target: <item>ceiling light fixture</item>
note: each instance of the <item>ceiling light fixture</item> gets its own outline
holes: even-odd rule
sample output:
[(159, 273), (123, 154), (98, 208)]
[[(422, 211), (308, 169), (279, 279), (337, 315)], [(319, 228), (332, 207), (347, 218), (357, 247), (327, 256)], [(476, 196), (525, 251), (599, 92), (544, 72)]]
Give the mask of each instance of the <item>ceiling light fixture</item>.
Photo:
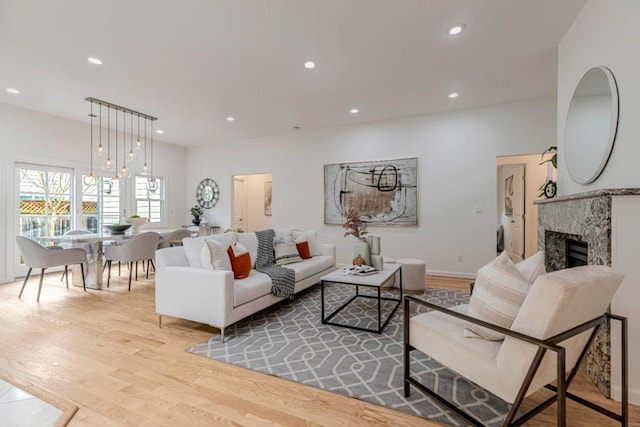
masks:
[(454, 92), (452, 93), (451, 93), (447, 96), (451, 99), (456, 98), (460, 95), (458, 93)]
[(463, 24), (457, 24), (449, 28), (448, 33), (448, 34), (453, 36), (456, 35), (460, 34), (465, 28), (465, 25)]
[(165, 133), (164, 132), (162, 129), (158, 129), (157, 131), (156, 129), (156, 133), (161, 134)]
[(308, 69), (312, 69), (315, 68), (316, 65), (315, 64), (313, 61), (308, 61), (304, 63), (304, 67)]
[(9, 93), (14, 94), (20, 94), (20, 91), (18, 89), (12, 88), (8, 88), (5, 90)]
[(230, 122), (236, 121), (234, 120), (236, 119), (232, 116), (228, 116), (227, 118), (226, 116), (226, 120)]
[[(133, 149), (134, 145), (133, 138), (134, 125), (133, 121), (135, 115), (138, 119), (138, 135), (140, 135), (140, 119), (144, 119), (144, 133), (145, 137), (144, 142), (140, 141), (139, 144), (144, 150), (144, 163), (139, 174), (146, 176), (148, 171), (147, 162), (147, 123), (151, 121), (151, 130), (153, 133), (153, 122), (158, 118), (137, 111), (91, 97), (84, 99), (91, 103), (92, 130), (93, 128), (93, 104), (98, 104), (100, 108), (100, 131), (99, 138), (100, 142), (95, 154), (93, 151), (93, 129), (91, 136), (91, 172), (93, 169), (93, 155), (100, 157), (103, 150), (102, 145), (102, 107), (107, 107), (107, 157), (105, 161), (101, 161), (101, 167), (106, 171), (115, 173), (112, 179), (114, 183), (122, 182), (133, 174), (134, 162), (137, 156)], [(114, 110), (115, 118), (115, 168), (112, 163), (111, 152), (111, 125), (110, 116), (111, 110)], [(151, 138), (151, 159), (150, 164), (151, 174), (148, 178), (147, 183), (147, 188), (151, 191), (157, 190), (157, 182), (153, 176), (153, 135)], [(120, 143), (118, 135), (119, 131), (119, 114), (121, 111), (123, 115), (122, 138), (122, 147), (119, 146)], [(126, 114), (130, 115), (129, 121), (130, 125), (129, 150), (127, 150), (127, 130), (126, 128), (127, 120)], [(118, 168), (119, 159), (118, 156), (120, 148), (122, 148), (122, 167)]]
[(358, 114), (359, 112), (360, 111), (356, 108), (352, 108), (350, 111), (351, 114)]
[(93, 57), (89, 57), (88, 56), (87, 61), (95, 65), (102, 65), (102, 61), (100, 59)]

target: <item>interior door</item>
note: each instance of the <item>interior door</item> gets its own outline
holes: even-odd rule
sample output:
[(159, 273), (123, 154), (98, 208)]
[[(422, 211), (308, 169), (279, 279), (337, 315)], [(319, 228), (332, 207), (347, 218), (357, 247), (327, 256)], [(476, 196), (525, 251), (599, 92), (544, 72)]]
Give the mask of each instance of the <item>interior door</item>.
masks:
[(246, 208), (246, 192), (245, 179), (238, 177), (234, 177), (233, 202), (232, 224), (232, 228), (241, 229), (246, 231), (247, 227)]
[(508, 251), (512, 259), (516, 263), (524, 259), (525, 253), (525, 178), (526, 166), (523, 164), (515, 164), (513, 165), (503, 165), (499, 167), (499, 185), (502, 190), (499, 199), (499, 204), (501, 204), (499, 219), (504, 231), (504, 250)]

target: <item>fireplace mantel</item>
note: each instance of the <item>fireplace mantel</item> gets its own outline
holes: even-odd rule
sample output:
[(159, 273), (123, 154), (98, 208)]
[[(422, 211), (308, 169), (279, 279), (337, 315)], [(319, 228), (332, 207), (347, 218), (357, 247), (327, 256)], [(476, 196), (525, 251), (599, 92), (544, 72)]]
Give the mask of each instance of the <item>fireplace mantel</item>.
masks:
[(603, 189), (568, 195), (547, 199), (543, 199), (534, 201), (534, 204), (545, 204), (573, 200), (617, 196), (640, 195), (640, 188), (621, 188), (617, 189)]
[[(565, 243), (566, 239), (572, 239), (587, 243), (588, 249), (588, 264), (612, 266), (612, 198), (619, 196), (640, 196), (640, 188), (619, 188), (617, 189), (604, 189), (535, 201), (538, 208), (538, 249), (545, 251), (545, 261), (548, 272), (565, 267), (566, 252)], [(608, 324), (597, 336), (587, 357), (587, 373), (605, 396), (611, 397), (611, 367), (610, 332)]]

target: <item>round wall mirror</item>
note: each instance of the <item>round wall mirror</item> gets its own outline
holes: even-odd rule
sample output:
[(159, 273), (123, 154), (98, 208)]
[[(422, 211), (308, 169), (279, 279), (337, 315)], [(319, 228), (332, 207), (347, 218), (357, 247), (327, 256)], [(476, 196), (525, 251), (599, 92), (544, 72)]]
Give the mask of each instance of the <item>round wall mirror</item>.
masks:
[(569, 175), (576, 183), (587, 184), (596, 180), (602, 172), (606, 165), (611, 153), (616, 135), (618, 120), (618, 95), (616, 83), (613, 75), (608, 68), (600, 66), (592, 68), (586, 72), (579, 82), (572, 97), (567, 116), (565, 129), (564, 154)]

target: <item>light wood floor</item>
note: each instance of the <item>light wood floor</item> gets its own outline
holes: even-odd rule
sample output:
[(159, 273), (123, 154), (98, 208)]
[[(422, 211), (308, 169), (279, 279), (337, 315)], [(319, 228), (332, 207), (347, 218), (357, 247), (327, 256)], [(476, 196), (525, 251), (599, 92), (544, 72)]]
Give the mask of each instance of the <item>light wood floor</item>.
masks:
[[(290, 425), (438, 425), (427, 420), (287, 381), (193, 355), (184, 351), (190, 346), (208, 339), (217, 330), (204, 325), (172, 318), (163, 318), (163, 328), (159, 330), (154, 309), (154, 279), (135, 281), (129, 294), (123, 270), (123, 279), (113, 280), (109, 290), (83, 292), (81, 288), (65, 289), (57, 273), (46, 276), (40, 303), (36, 303), (37, 278), (30, 279), (22, 299), (16, 298), (22, 282), (0, 285), (0, 371), (32, 383), (77, 405), (79, 409), (69, 426), (166, 425)], [(594, 412), (569, 403), (570, 426), (617, 425)], [(468, 289), (468, 281), (429, 277), (428, 285)], [(538, 426), (553, 424), (553, 407), (528, 424)], [(576, 389), (587, 395), (598, 392), (582, 377)], [(640, 425), (640, 411), (634, 407), (632, 412), (636, 425)]]

